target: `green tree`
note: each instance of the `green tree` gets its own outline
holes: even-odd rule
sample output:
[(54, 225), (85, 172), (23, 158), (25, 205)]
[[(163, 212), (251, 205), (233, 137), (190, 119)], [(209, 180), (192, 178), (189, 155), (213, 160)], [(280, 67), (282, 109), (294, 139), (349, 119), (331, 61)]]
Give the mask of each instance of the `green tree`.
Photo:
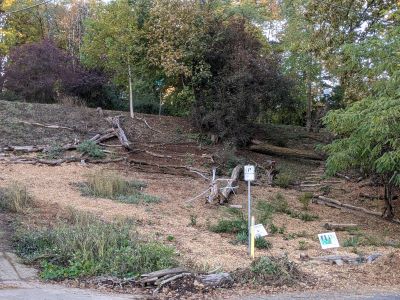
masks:
[(107, 71), (113, 76), (115, 83), (128, 88), (131, 117), (134, 117), (133, 104), (133, 84), (134, 79), (139, 73), (141, 69), (145, 55), (145, 49), (146, 39), (143, 33), (138, 11), (140, 7), (130, 3), (126, 0), (117, 0), (108, 4), (98, 5), (95, 17), (88, 21), (83, 43), (82, 48), (82, 60), (87, 66), (102, 68)]
[[(384, 214), (385, 218), (393, 218), (394, 214), (392, 203), (394, 186), (400, 186), (400, 59), (400, 38), (400, 26), (394, 26), (389, 29), (381, 30), (379, 35), (372, 35), (366, 38), (361, 42), (350, 44), (344, 49), (357, 64), (361, 59), (365, 65), (360, 74), (370, 85), (366, 92), (368, 96), (344, 109), (331, 112), (325, 119), (325, 125), (337, 136), (336, 140), (325, 148), (329, 155), (327, 162), (327, 169), (330, 174), (343, 170), (357, 169), (366, 174), (375, 174), (379, 176), (385, 188), (385, 200), (386, 208)], [(385, 16), (392, 21), (397, 23), (400, 19), (400, 15), (398, 11), (393, 11)], [(378, 31), (381, 24), (377, 23), (374, 27)]]

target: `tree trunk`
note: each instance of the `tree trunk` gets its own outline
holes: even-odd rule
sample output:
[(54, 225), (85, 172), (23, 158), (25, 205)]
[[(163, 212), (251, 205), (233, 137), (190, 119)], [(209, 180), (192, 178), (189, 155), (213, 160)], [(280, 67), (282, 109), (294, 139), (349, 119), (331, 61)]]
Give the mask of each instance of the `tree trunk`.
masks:
[(311, 131), (312, 123), (312, 114), (311, 116), (312, 110), (312, 100), (311, 85), (311, 81), (312, 80), (308, 79), (307, 86), (307, 103), (306, 122), (306, 126), (307, 132), (309, 132)]
[(392, 189), (392, 185), (390, 182), (386, 182), (384, 186), (385, 190), (384, 198), (385, 204), (385, 209), (383, 217), (391, 220), (392, 219), (394, 218), (394, 212), (392, 203), (393, 197)]
[(133, 93), (132, 82), (132, 78), (131, 67), (129, 63), (128, 64), (128, 68), (129, 86), (129, 98), (130, 110), (130, 114), (131, 118), (134, 118), (133, 101)]

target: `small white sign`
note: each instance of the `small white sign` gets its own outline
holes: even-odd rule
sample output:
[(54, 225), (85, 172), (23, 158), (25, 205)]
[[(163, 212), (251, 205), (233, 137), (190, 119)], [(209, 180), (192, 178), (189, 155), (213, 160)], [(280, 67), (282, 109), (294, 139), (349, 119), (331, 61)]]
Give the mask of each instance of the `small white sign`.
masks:
[(244, 180), (247, 181), (254, 181), (255, 179), (255, 166), (251, 165), (248, 165), (244, 166)]
[(335, 232), (330, 232), (326, 233), (318, 234), (318, 236), (322, 249), (325, 249), (336, 248), (340, 247), (337, 237)]
[(256, 224), (255, 226), (254, 224), (254, 228), (255, 238), (267, 236), (268, 234), (265, 228), (264, 228), (263, 224)]

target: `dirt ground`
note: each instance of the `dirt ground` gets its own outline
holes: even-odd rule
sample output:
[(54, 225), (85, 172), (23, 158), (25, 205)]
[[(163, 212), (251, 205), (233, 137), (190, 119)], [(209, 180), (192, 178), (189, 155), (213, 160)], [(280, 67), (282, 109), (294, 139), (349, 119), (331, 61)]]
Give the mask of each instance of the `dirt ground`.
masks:
[[(187, 204), (187, 201), (208, 188), (209, 183), (194, 173), (188, 172), (186, 167), (190, 166), (209, 173), (212, 165), (218, 165), (226, 150), (224, 145), (210, 145), (194, 132), (188, 120), (177, 118), (139, 115), (145, 118), (154, 129), (148, 128), (142, 120), (125, 120), (123, 124), (129, 138), (138, 150), (133, 153), (125, 154), (121, 148), (107, 147), (114, 156), (126, 155), (126, 161), (116, 164), (99, 165), (71, 163), (56, 166), (12, 164), (0, 160), (0, 187), (4, 187), (14, 181), (24, 183), (42, 211), (41, 222), (46, 221), (46, 212), (53, 215), (72, 208), (93, 213), (106, 220), (118, 218), (130, 218), (135, 221), (137, 231), (147, 238), (159, 240), (176, 248), (182, 263), (200, 270), (212, 270), (217, 268), (228, 271), (248, 267), (251, 262), (246, 253), (246, 246), (232, 243), (233, 235), (210, 232), (209, 226), (228, 214), (225, 206), (206, 204), (203, 197)], [(285, 228), (285, 234), (276, 234), (266, 237), (273, 245), (272, 250), (256, 250), (256, 256), (285, 254), (313, 279), (311, 286), (305, 283), (292, 287), (275, 288), (270, 286), (238, 288), (216, 292), (220, 298), (258, 293), (271, 293), (284, 290), (296, 290), (388, 286), (400, 284), (400, 249), (378, 244), (374, 246), (342, 247), (337, 250), (321, 250), (316, 234), (327, 231), (321, 226), (328, 222), (358, 224), (363, 235), (395, 245), (399, 243), (400, 226), (378, 218), (331, 208), (311, 203), (309, 213), (320, 216), (317, 221), (306, 222), (281, 214), (274, 214), (273, 224)], [(81, 141), (108, 128), (108, 124), (94, 110), (62, 107), (54, 105), (31, 105), (11, 103), (0, 101), (0, 146), (11, 145), (36, 145), (71, 142), (76, 139)], [(83, 197), (74, 184), (85, 180), (85, 176), (100, 170), (114, 172), (126, 178), (144, 181), (149, 185), (144, 192), (161, 197), (161, 203), (141, 204), (126, 204), (107, 199)], [(260, 200), (269, 200), (279, 192), (285, 197), (291, 208), (300, 211), (301, 207), (298, 197), (303, 193), (296, 189), (296, 185), (321, 166), (319, 162), (309, 162), (272, 157), (239, 149), (236, 154), (262, 166), (267, 160), (274, 159), (279, 168), (291, 171), (295, 178), (295, 186), (290, 189), (267, 187), (261, 180), (253, 188), (254, 208)], [(330, 186), (328, 195), (342, 201), (381, 211), (383, 200), (361, 200), (359, 193), (381, 194), (380, 188), (339, 180), (339, 182)], [(311, 257), (332, 254), (357, 255), (353, 252), (368, 254), (381, 253), (382, 257), (372, 264), (335, 266), (313, 260), (301, 262), (299, 253), (306, 253)], [(302, 143), (294, 137), (303, 137), (305, 150), (324, 140), (323, 136), (316, 134), (309, 135), (297, 128), (289, 137), (289, 146), (298, 147)], [(19, 121), (39, 122), (74, 127), (74, 131), (48, 129), (19, 123)], [(237, 194), (229, 204), (240, 204), (246, 210), (246, 185), (241, 180)], [(337, 232), (340, 244), (350, 237), (350, 232)], [(302, 237), (286, 238), (299, 233)], [(196, 218), (196, 225), (191, 225), (192, 218)], [(110, 146), (117, 144), (115, 140), (109, 142)], [(182, 166), (178, 169), (167, 166)], [(306, 249), (300, 250), (302, 243)]]
[[(143, 180), (148, 183), (147, 193), (161, 197), (162, 201), (156, 204), (140, 205), (125, 204), (106, 199), (101, 199), (82, 197), (80, 193), (72, 184), (84, 180), (84, 176), (99, 169), (98, 166), (83, 167), (76, 164), (70, 164), (58, 167), (18, 165), (6, 165), (0, 164), (1, 186), (5, 186), (12, 181), (24, 182), (40, 206), (55, 209), (73, 208), (91, 212), (107, 220), (122, 217), (132, 218), (136, 222), (138, 232), (149, 238), (156, 239), (175, 246), (180, 256), (181, 261), (197, 268), (207, 270), (218, 268), (229, 271), (248, 266), (251, 262), (247, 255), (245, 246), (231, 244), (232, 236), (213, 233), (208, 230), (208, 225), (214, 223), (227, 213), (223, 207), (205, 204), (203, 198), (187, 206), (184, 201), (207, 188), (207, 183), (200, 179), (133, 172), (122, 171), (120, 166), (109, 166), (108, 169), (133, 179)], [(280, 214), (274, 215), (274, 223), (279, 226), (285, 226), (287, 234), (305, 231), (309, 237), (286, 240), (278, 234), (266, 238), (274, 244), (271, 250), (256, 250), (256, 256), (267, 255), (280, 255), (287, 253), (290, 259), (298, 262), (303, 270), (317, 278), (319, 287), (327, 285), (346, 287), (357, 285), (388, 285), (400, 283), (399, 271), (400, 251), (390, 247), (365, 246), (358, 247), (357, 251), (368, 254), (379, 252), (385, 256), (372, 264), (352, 266), (333, 266), (313, 261), (302, 263), (299, 259), (300, 254), (305, 252), (310, 256), (317, 256), (329, 254), (351, 254), (352, 248), (339, 248), (339, 250), (325, 251), (321, 250), (316, 235), (324, 231), (321, 225), (327, 222), (358, 223), (365, 234), (396, 240), (400, 232), (399, 226), (379, 219), (345, 212), (323, 206), (311, 204), (310, 213), (317, 214), (320, 219), (316, 221), (306, 222)], [(253, 192), (254, 199), (267, 199), (278, 192), (284, 194), (291, 207), (301, 209), (297, 198), (300, 192), (293, 190), (284, 190), (277, 188), (254, 187)], [(233, 200), (232, 204), (241, 204), (246, 197), (244, 186)], [(308, 250), (299, 250), (299, 240), (304, 240), (308, 245)], [(348, 232), (338, 232), (339, 241), (343, 241), (348, 236)], [(189, 226), (191, 216), (197, 216), (197, 226)], [(173, 242), (168, 242), (167, 236), (174, 236)]]

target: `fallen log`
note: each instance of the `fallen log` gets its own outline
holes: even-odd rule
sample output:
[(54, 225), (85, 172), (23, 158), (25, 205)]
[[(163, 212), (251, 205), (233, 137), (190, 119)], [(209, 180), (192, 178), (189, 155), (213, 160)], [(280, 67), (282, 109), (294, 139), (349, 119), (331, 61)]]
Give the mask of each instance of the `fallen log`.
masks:
[(212, 287), (218, 287), (225, 286), (233, 284), (233, 280), (234, 281), (232, 277), (229, 273), (226, 273), (222, 272), (224, 273), (209, 274), (196, 276), (196, 278), (201, 284)]
[[(332, 207), (340, 209), (346, 209), (350, 211), (362, 212), (363, 213), (381, 218), (383, 217), (383, 213), (368, 210), (368, 209), (361, 207), (354, 206), (349, 204), (343, 203), (337, 200), (322, 196), (319, 196), (313, 199), (313, 203), (322, 204)], [(387, 220), (394, 223), (400, 224), (400, 220), (394, 219), (390, 219), (392, 220)]]
[(249, 147), (250, 150), (256, 152), (269, 155), (274, 155), (286, 157), (306, 159), (315, 160), (323, 160), (323, 157), (312, 151), (305, 150), (280, 147), (273, 145), (265, 143), (261, 143), (263, 144), (254, 144)]
[(46, 146), (36, 146), (30, 145), (28, 146), (7, 146), (2, 149), (2, 151), (5, 151), (12, 152), (10, 151), (30, 153), (37, 152), (42, 152), (45, 148), (46, 150)]
[(328, 230), (341, 231), (345, 231), (350, 229), (354, 229), (358, 228), (358, 225), (356, 224), (341, 224), (329, 223), (325, 223), (323, 226), (324, 228)]
[(317, 257), (309, 257), (309, 259), (316, 260), (318, 260), (338, 265), (343, 265), (344, 263), (349, 264), (371, 263), (381, 256), (383, 255), (379, 253), (373, 253), (375, 254), (367, 255), (352, 256), (334, 255), (329, 255)]

